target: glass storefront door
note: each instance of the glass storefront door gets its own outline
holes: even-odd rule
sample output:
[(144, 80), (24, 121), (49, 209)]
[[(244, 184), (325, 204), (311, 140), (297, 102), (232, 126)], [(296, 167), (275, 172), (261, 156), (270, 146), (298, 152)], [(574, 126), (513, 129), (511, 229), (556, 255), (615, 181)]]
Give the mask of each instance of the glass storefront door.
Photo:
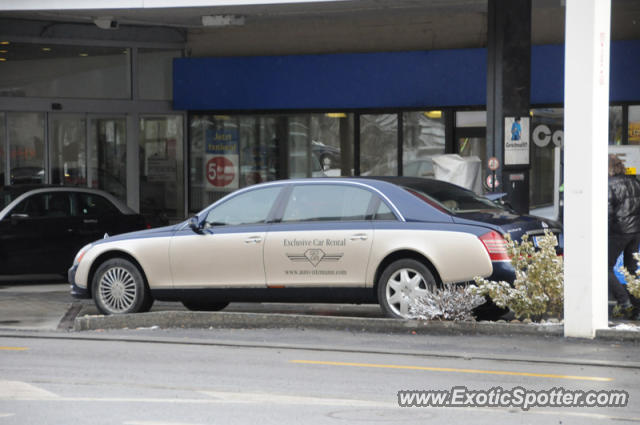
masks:
[(87, 185), (86, 126), (86, 114), (51, 114), (49, 126), (51, 183), (56, 185), (83, 186)]
[(139, 117), (140, 168), (140, 211), (152, 225), (167, 225), (170, 220), (182, 219), (184, 215), (184, 197), (183, 120), (181, 115), (170, 115), (158, 116), (151, 115)]
[(398, 175), (398, 114), (362, 114), (360, 117), (360, 175), (365, 176), (369, 175), (380, 176), (390, 175), (391, 176)]
[(126, 119), (124, 115), (108, 117), (89, 116), (88, 170), (87, 171), (89, 187), (101, 189), (111, 193), (115, 196), (126, 202), (127, 196), (126, 164), (127, 138)]
[(9, 142), (10, 168), (10, 184), (44, 183), (47, 182), (45, 171), (45, 124), (44, 113), (32, 112), (19, 113), (6, 113)]

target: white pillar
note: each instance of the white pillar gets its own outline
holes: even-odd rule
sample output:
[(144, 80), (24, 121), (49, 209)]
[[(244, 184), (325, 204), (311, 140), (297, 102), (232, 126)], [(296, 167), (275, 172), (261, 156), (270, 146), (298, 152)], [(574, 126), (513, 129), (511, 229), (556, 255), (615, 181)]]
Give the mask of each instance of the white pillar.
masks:
[(565, 78), (565, 140), (564, 197), (565, 284), (564, 327), (565, 336), (594, 338), (596, 329), (607, 328), (607, 198), (609, 75), (610, 21), (611, 0), (566, 0)]

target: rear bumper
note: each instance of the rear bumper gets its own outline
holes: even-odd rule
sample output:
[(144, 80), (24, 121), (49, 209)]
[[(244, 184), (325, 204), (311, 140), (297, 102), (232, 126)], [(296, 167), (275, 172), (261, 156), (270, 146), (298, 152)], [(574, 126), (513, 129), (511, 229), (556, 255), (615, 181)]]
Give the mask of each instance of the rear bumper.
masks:
[(500, 281), (505, 281), (511, 284), (515, 281), (516, 277), (515, 270), (512, 265), (510, 261), (496, 261), (492, 262), (493, 268), (493, 273), (486, 279), (493, 281), (499, 282)]
[(91, 298), (89, 292), (87, 288), (82, 288), (78, 286), (75, 281), (75, 276), (77, 269), (77, 265), (73, 265), (68, 271), (68, 281), (70, 284), (70, 293), (72, 297), (80, 299), (87, 299)]

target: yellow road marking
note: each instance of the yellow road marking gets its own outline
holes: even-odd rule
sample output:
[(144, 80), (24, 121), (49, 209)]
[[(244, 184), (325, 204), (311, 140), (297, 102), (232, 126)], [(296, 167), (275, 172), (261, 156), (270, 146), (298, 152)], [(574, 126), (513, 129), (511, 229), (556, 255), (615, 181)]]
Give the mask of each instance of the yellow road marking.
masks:
[(291, 360), (292, 363), (340, 366), (345, 366), (394, 369), (417, 370), (443, 372), (468, 373), (483, 374), (533, 377), (592, 381), (606, 382), (613, 381), (613, 378), (599, 377), (547, 374), (524, 372), (503, 371), (472, 369), (448, 368), (416, 366), (376, 364), (362, 363), (339, 362), (306, 360)]
[(24, 351), (29, 349), (26, 347), (16, 347), (0, 346), (0, 350), (5, 350), (20, 351)]

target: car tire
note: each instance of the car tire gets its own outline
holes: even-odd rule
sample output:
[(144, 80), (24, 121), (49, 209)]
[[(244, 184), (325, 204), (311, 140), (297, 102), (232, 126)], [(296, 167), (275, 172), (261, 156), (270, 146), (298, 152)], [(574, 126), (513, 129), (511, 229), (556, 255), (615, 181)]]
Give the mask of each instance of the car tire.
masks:
[(209, 303), (200, 301), (182, 301), (182, 303), (188, 310), (195, 311), (219, 311), (225, 308), (229, 305), (229, 302), (213, 302)]
[(437, 287), (437, 281), (431, 271), (422, 263), (413, 259), (403, 259), (395, 261), (386, 267), (382, 273), (377, 283), (377, 294), (380, 305), (383, 312), (387, 317), (396, 318), (409, 318), (409, 306), (411, 298), (425, 294)]
[(92, 292), (95, 304), (100, 312), (106, 315), (136, 313), (149, 311), (154, 300), (139, 268), (130, 261), (123, 258), (112, 258), (101, 264), (94, 275), (92, 283)]

